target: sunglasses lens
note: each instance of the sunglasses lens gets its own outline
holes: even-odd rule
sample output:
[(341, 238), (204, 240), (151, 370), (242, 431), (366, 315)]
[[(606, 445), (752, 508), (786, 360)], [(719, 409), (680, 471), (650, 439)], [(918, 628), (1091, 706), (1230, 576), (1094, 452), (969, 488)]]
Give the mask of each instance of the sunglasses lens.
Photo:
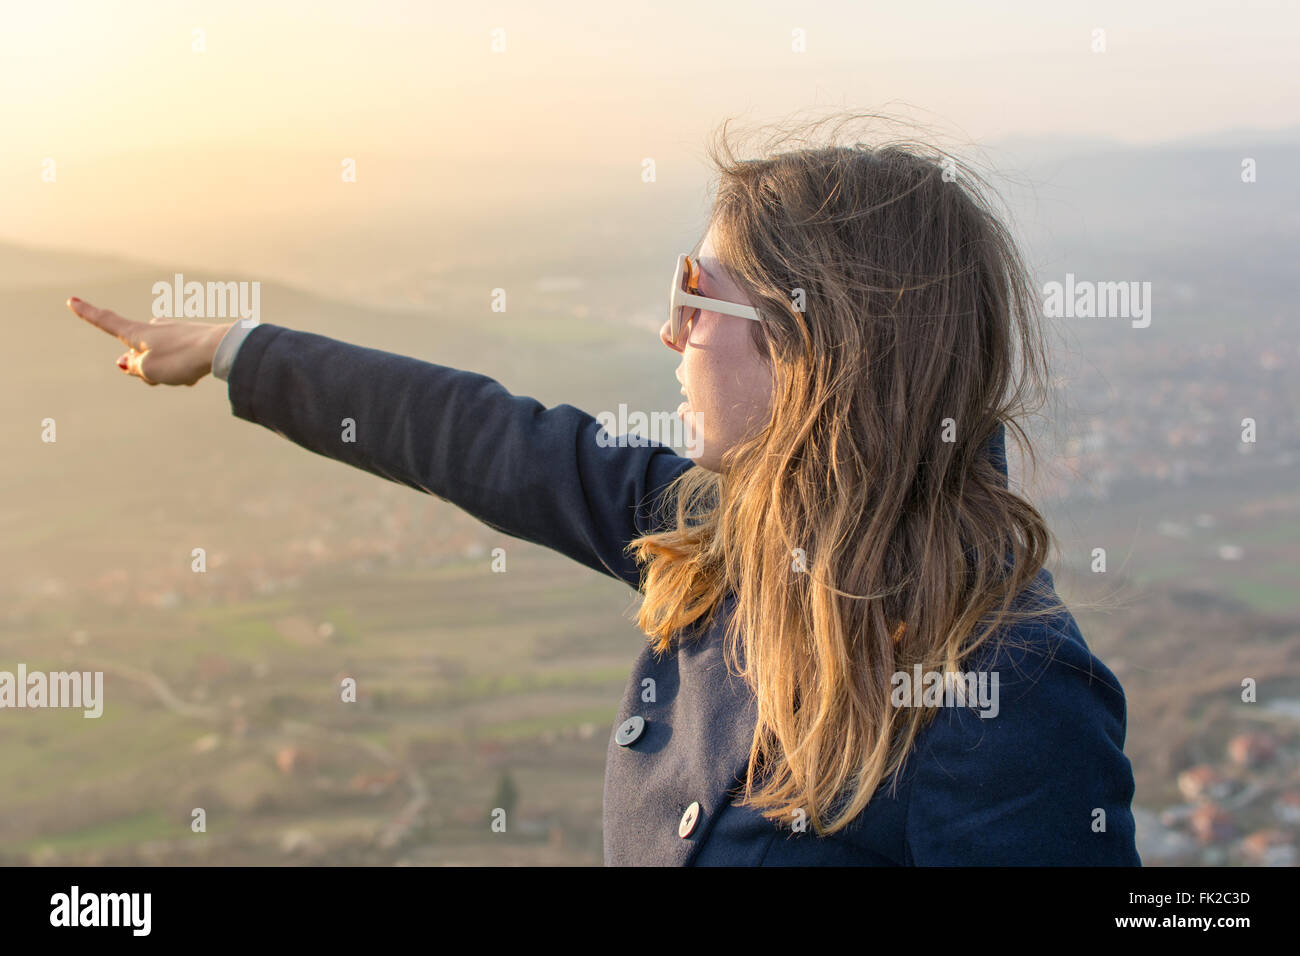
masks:
[[(689, 328), (699, 311), (696, 307), (682, 306), (674, 310), (671, 329), (675, 345), (681, 346), (689, 331)], [(678, 280), (680, 284), (681, 291), (694, 294), (699, 294), (692, 282), (693, 264), (688, 257), (684, 262)]]

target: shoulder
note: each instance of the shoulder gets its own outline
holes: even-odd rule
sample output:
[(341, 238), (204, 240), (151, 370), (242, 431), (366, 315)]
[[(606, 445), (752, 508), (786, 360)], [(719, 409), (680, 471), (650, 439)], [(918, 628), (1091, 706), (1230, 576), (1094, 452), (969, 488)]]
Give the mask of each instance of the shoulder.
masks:
[[(1134, 787), (1131, 766), (1123, 751), (1126, 728), (1126, 704), (1123, 689), (1113, 673), (1088, 648), (1072, 614), (1063, 606), (1049, 615), (1019, 623), (973, 655), (967, 666), (991, 695), (987, 706), (943, 706), (919, 736), (903, 772), (909, 784), (904, 838), (911, 861), (921, 865), (1137, 865), (1131, 804)], [(1054, 598), (1052, 578), (1044, 569), (1039, 580)]]

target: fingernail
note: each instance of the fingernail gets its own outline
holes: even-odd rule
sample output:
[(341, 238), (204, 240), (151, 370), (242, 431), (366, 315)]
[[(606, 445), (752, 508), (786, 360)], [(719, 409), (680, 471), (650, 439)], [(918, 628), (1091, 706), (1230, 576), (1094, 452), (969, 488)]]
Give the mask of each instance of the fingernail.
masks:
[(126, 370), (129, 366), (128, 360), (124, 356), (118, 358), (117, 364), (120, 369)]
[(77, 297), (73, 296), (75, 297), (70, 297), (69, 301), (73, 303), (79, 303), (83, 300), (81, 300)]

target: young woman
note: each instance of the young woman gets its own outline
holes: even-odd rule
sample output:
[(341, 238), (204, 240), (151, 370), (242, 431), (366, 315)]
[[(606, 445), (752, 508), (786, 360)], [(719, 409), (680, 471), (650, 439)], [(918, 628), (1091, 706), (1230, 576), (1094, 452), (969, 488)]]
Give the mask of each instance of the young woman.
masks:
[[(604, 797), (604, 851), (607, 864), (1137, 865), (1123, 688), (1088, 648), (1044, 565), (1053, 538), (1038, 511), (1007, 484), (1005, 427), (1029, 450), (1018, 420), (1041, 406), (1047, 376), (1035, 293), (1015, 245), (965, 166), (919, 146), (801, 148), (741, 162), (724, 140), (711, 155), (720, 175), (715, 207), (697, 255), (678, 257), (662, 341), (681, 355), (677, 376), (702, 454), (688, 460), (661, 446), (617, 447), (592, 417), (567, 404), (548, 409), (486, 377), (282, 327), (131, 321), (73, 298), (72, 310), (129, 346), (119, 365), (150, 384), (192, 384), (209, 371), (227, 381), (233, 412), (315, 452), (451, 501), (488, 524), (622, 579), (645, 595), (637, 621), (650, 639), (634, 667), (609, 744)], [(354, 441), (343, 441), (342, 419), (356, 421)]]

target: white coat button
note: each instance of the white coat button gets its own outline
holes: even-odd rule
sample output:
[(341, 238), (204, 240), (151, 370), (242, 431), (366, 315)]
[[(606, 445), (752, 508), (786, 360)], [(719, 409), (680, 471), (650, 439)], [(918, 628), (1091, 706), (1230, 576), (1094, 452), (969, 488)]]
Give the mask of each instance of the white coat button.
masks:
[(643, 734), (646, 722), (641, 716), (632, 716), (620, 725), (615, 735), (615, 742), (620, 746), (626, 747), (636, 742)]
[(697, 801), (691, 803), (684, 812), (679, 823), (679, 837), (684, 839), (690, 836), (694, 831), (699, 819), (700, 813), (700, 806)]

